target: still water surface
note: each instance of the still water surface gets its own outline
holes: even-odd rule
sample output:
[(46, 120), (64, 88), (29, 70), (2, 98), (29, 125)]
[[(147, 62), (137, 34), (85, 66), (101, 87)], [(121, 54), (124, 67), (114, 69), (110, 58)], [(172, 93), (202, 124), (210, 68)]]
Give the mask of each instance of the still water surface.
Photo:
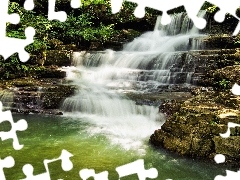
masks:
[[(4, 170), (7, 180), (23, 179), (25, 176), (22, 172), (22, 167), (26, 164), (33, 164), (35, 175), (46, 172), (43, 163), (43, 159), (53, 159), (60, 156), (62, 149), (66, 150), (74, 155), (71, 159), (74, 166), (72, 170), (68, 172), (64, 172), (61, 167), (61, 162), (58, 161), (49, 165), (51, 179), (68, 179), (73, 180), (81, 179), (79, 176), (79, 171), (84, 168), (95, 169), (96, 173), (107, 170), (109, 173), (109, 180), (118, 179), (118, 175), (114, 168), (122, 165), (133, 162), (139, 159), (144, 159), (145, 163), (145, 169), (155, 167), (158, 171), (158, 180), (170, 179), (177, 180), (203, 180), (212, 179), (219, 174), (224, 174), (226, 168), (214, 164), (201, 162), (195, 160), (183, 158), (152, 147), (148, 143), (148, 138), (144, 139), (141, 148), (131, 148), (127, 149), (120, 144), (114, 143), (110, 139), (109, 135), (103, 132), (97, 133), (93, 133), (88, 129), (97, 126), (80, 117), (60, 116), (20, 115), (15, 115), (13, 120), (26, 119), (28, 123), (28, 130), (17, 133), (20, 143), (24, 145), (23, 149), (16, 151), (13, 149), (11, 140), (1, 141), (1, 147), (0, 151), (2, 159), (8, 156), (13, 156), (15, 160), (15, 167)], [(8, 131), (10, 128), (10, 124), (6, 122), (2, 122), (0, 130)], [(137, 175), (133, 175), (126, 177), (120, 179), (122, 180), (138, 180)]]

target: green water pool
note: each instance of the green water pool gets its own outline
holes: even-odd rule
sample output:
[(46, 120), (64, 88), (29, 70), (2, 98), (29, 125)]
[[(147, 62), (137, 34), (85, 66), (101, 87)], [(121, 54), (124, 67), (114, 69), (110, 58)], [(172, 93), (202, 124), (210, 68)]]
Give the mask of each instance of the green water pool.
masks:
[[(131, 149), (126, 150), (121, 144), (112, 143), (108, 135), (101, 133), (93, 134), (85, 130), (92, 126), (96, 126), (81, 118), (75, 118), (60, 116), (21, 115), (14, 115), (14, 120), (25, 119), (28, 123), (28, 130), (17, 133), (20, 144), (25, 145), (22, 149), (17, 151), (12, 148), (12, 140), (1, 141), (1, 159), (11, 155), (15, 159), (15, 163), (14, 167), (8, 169), (4, 169), (5, 175), (7, 180), (24, 179), (25, 177), (22, 171), (22, 167), (26, 164), (31, 164), (34, 168), (34, 175), (46, 172), (43, 162), (44, 159), (53, 159), (59, 157), (63, 148), (74, 155), (70, 158), (73, 164), (73, 169), (67, 172), (63, 171), (61, 167), (61, 162), (57, 161), (49, 165), (51, 179), (55, 179), (74, 180), (81, 179), (79, 175), (79, 171), (86, 168), (93, 169), (98, 173), (104, 171), (108, 171), (110, 180), (118, 179), (118, 174), (114, 168), (140, 159), (144, 159), (145, 165), (145, 169), (156, 168), (158, 172), (158, 180), (170, 179), (177, 180), (203, 180), (212, 179), (219, 174), (224, 174), (226, 168), (221, 165), (210, 163), (202, 162), (198, 160), (187, 159), (164, 151), (160, 149), (156, 149), (148, 144), (148, 139), (143, 140), (143, 149)], [(0, 131), (7, 131), (11, 128), (9, 122), (2, 122)], [(121, 178), (124, 180), (131, 180), (138, 179), (137, 174)]]

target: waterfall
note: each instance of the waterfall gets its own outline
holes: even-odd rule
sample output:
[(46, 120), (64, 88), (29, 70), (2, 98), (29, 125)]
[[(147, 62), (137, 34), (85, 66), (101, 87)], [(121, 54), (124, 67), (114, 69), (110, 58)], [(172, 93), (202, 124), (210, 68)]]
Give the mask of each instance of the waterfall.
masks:
[(3, 104), (3, 107), (6, 109), (11, 109), (12, 105), (13, 107), (14, 99), (14, 95), (13, 91), (9, 90), (1, 90), (0, 95), (0, 100)]
[[(176, 84), (189, 85), (195, 68), (190, 55), (186, 55), (186, 51), (193, 49), (189, 44), (189, 39), (199, 35), (196, 29), (185, 13), (181, 13), (172, 16), (172, 23), (168, 26), (163, 26), (159, 23), (161, 18), (158, 18), (155, 26), (154, 31), (144, 33), (140, 37), (136, 38), (131, 42), (125, 45), (122, 51), (118, 51), (108, 50), (100, 52), (73, 52), (73, 67), (64, 69), (67, 71), (67, 79), (80, 88), (73, 97), (68, 98), (63, 102), (62, 109), (65, 115), (77, 118), (82, 117), (87, 122), (92, 124), (87, 131), (91, 134), (104, 134), (109, 138), (111, 142), (120, 144), (127, 149), (134, 147), (137, 149), (141, 148), (143, 140), (148, 138), (150, 134), (161, 127), (165, 120), (163, 115), (158, 112), (158, 106), (138, 105), (133, 101), (127, 98), (126, 94), (133, 93), (152, 93), (161, 91), (163, 87), (167, 88)], [(202, 17), (205, 14), (201, 13)]]

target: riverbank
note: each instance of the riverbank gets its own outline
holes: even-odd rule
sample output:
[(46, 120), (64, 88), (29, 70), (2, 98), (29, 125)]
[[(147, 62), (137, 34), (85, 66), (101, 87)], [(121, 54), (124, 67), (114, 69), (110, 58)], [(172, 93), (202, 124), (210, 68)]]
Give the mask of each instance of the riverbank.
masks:
[[(215, 154), (223, 154), (227, 158), (225, 163), (238, 167), (240, 158), (239, 154), (240, 150), (240, 127), (231, 128), (231, 135), (227, 138), (223, 138), (219, 135), (227, 132), (229, 122), (240, 123), (240, 113), (239, 109), (240, 105), (240, 97), (232, 94), (231, 90), (229, 89), (235, 82), (239, 84), (239, 65), (235, 65), (233, 66), (229, 66), (219, 69), (212, 70), (207, 73), (208, 81), (203, 82), (208, 82), (209, 87), (199, 87), (192, 91), (193, 96), (187, 100), (183, 101), (176, 101), (169, 103), (165, 103), (160, 106), (159, 110), (167, 115), (167, 120), (163, 126), (152, 134), (149, 141), (155, 146), (164, 148), (171, 151), (176, 152), (181, 155), (199, 158), (206, 158), (213, 162)], [(224, 79), (224, 84), (212, 83), (215, 82), (219, 82), (218, 79)], [(224, 85), (225, 89), (220, 87)], [(214, 87), (210, 87), (211, 84)]]

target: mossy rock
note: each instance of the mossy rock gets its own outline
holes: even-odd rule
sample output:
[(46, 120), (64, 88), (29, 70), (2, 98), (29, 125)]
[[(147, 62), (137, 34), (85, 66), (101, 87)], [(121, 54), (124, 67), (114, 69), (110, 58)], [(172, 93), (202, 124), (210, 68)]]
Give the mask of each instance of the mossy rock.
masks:
[(77, 49), (76, 45), (74, 44), (68, 44), (64, 45), (60, 44), (62, 45), (57, 45), (55, 49), (58, 50), (74, 51), (78, 50)]
[(43, 108), (46, 109), (58, 109), (64, 99), (74, 94), (76, 87), (75, 86), (61, 85), (56, 85), (58, 86), (45, 87), (42, 89), (43, 93), (42, 94)]
[(215, 145), (215, 152), (218, 154), (222, 154), (227, 155), (227, 156), (232, 158), (236, 158), (240, 160), (240, 136), (231, 136), (227, 138), (223, 138), (220, 136), (216, 136), (213, 138)]
[(35, 75), (36, 73), (37, 78), (61, 78), (59, 79), (64, 78), (66, 77), (66, 72), (64, 71), (58, 70), (60, 69), (50, 68), (45, 68), (41, 69), (42, 70), (36, 72)]
[(70, 66), (71, 64), (71, 55), (72, 51), (66, 50), (51, 50), (47, 51), (46, 55), (46, 59), (44, 63), (42, 64), (45, 66), (55, 65), (56, 66)]

